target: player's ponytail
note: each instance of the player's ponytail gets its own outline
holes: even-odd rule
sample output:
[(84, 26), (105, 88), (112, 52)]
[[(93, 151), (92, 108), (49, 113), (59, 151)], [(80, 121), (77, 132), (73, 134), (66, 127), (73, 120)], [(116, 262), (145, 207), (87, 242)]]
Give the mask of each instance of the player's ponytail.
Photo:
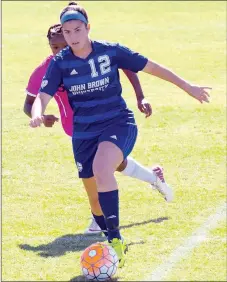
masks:
[(68, 6), (77, 6), (79, 5), (75, 2), (72, 1), (68, 3)]

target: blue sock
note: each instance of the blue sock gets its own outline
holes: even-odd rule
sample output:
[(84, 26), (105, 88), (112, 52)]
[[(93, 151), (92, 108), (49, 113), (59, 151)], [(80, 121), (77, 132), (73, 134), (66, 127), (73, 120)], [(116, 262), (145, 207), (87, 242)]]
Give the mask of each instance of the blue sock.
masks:
[(103, 215), (99, 216), (96, 215), (92, 213), (95, 220), (98, 225), (101, 229), (105, 236), (108, 237), (108, 234), (106, 224), (105, 219)]
[(99, 192), (99, 201), (104, 215), (108, 233), (108, 241), (110, 242), (114, 238), (122, 239), (121, 238), (119, 230), (119, 201), (118, 190), (113, 190), (115, 191), (105, 192)]

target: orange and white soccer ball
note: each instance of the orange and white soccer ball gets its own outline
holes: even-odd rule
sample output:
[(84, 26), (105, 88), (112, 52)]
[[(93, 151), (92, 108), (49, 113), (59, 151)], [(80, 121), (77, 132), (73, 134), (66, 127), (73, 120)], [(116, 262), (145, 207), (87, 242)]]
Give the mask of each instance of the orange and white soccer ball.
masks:
[(81, 256), (81, 265), (82, 271), (84, 275), (88, 280), (101, 281), (105, 281), (109, 279), (116, 273), (118, 266), (119, 261), (116, 253), (114, 249), (110, 246), (104, 243), (102, 243), (98, 242), (91, 245), (85, 249)]

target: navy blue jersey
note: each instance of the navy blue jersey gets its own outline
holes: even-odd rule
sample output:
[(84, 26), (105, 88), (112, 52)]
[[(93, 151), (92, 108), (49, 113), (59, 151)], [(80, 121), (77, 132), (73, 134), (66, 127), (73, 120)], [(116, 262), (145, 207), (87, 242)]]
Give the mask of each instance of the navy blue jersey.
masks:
[(55, 56), (50, 63), (41, 85), (40, 92), (44, 92), (52, 96), (56, 93), (59, 86), (63, 84), (68, 94), (69, 102), (73, 110), (74, 114), (73, 120), (74, 128), (73, 138), (82, 139), (88, 139), (99, 135), (109, 126), (119, 121), (134, 119), (132, 111), (129, 110), (122, 96), (122, 89), (119, 77), (118, 69), (128, 69), (134, 72), (138, 72), (144, 68), (148, 60), (138, 53), (134, 52), (127, 48), (118, 44), (96, 41), (92, 41), (92, 51), (85, 60), (74, 55), (70, 47), (66, 47)]

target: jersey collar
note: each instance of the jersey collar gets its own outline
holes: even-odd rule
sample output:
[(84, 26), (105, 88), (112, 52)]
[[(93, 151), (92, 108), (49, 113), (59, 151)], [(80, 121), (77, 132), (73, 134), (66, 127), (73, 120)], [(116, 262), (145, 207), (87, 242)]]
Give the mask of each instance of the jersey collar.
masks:
[(73, 52), (71, 48), (69, 47), (70, 52), (72, 56), (76, 57), (78, 59), (83, 61), (87, 61), (93, 54), (96, 50), (96, 47), (94, 41), (91, 40), (91, 44), (92, 50), (90, 54), (85, 58), (81, 58), (76, 56)]

